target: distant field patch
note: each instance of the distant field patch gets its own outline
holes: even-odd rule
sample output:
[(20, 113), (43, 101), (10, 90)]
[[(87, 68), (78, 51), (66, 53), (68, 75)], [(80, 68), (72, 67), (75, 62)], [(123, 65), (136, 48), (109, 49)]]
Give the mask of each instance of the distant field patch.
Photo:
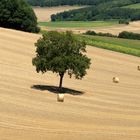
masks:
[(39, 22), (40, 27), (41, 26), (44, 26), (56, 28), (80, 28), (84, 27), (82, 28), (91, 27), (101, 27), (108, 26), (117, 25), (118, 23), (118, 21), (61, 21), (59, 22)]
[(86, 6), (57, 6), (55, 7), (33, 7), (33, 9), (37, 17), (38, 21), (42, 22), (47, 21), (47, 22), (51, 20), (51, 15), (54, 14), (61, 12), (67, 11), (71, 10), (78, 9), (85, 7)]
[(136, 9), (140, 9), (140, 3), (136, 3), (138, 4), (127, 5), (129, 6), (125, 6), (122, 8), (127, 8)]
[(140, 58), (140, 41), (138, 40), (134, 40), (124, 39), (109, 37), (93, 36), (81, 36), (82, 41), (84, 39), (88, 45), (95, 46), (97, 47), (106, 49), (119, 52), (129, 54), (136, 56), (139, 56)]
[[(140, 57), (140, 40), (123, 39), (122, 38), (108, 37), (96, 36), (86, 35), (82, 35), (78, 34), (77, 36), (75, 33), (75, 35), (78, 39), (83, 40), (85, 41), (87, 45), (94, 46), (98, 48), (100, 48), (110, 50), (117, 52), (119, 52), (131, 55)], [(41, 33), (46, 33), (47, 31), (45, 30), (43, 30), (39, 33), (43, 34)]]

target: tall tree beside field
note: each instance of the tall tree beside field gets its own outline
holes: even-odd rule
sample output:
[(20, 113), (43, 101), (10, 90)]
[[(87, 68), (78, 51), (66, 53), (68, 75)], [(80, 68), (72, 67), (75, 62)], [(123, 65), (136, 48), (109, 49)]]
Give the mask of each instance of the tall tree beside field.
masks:
[(39, 28), (37, 26), (37, 19), (35, 14), (31, 7), (23, 0), (0, 0), (0, 26), (3, 27), (15, 29), (29, 32), (39, 32)]
[(59, 74), (60, 78), (59, 89), (60, 93), (62, 90), (62, 84), (64, 75), (67, 73), (71, 76), (70, 77), (74, 74), (76, 79), (82, 79), (86, 74), (86, 68), (87, 70), (90, 66), (90, 60), (85, 54), (86, 50), (86, 46), (85, 42), (82, 42), (75, 37), (71, 32), (60, 33), (55, 31), (51, 31), (43, 35), (43, 37), (39, 39), (35, 45), (36, 47), (36, 56), (32, 61), (33, 65), (36, 66), (36, 71), (44, 73), (48, 71), (53, 71), (51, 72)]

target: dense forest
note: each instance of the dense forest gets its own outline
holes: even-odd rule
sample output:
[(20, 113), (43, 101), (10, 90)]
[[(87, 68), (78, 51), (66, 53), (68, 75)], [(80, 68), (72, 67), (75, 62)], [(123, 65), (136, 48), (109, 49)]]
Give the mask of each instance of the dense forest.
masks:
[(132, 4), (140, 3), (140, 0), (26, 0), (28, 3), (34, 6), (50, 6), (69, 5), (89, 5), (88, 7), (76, 10), (73, 10), (56, 14), (51, 16), (52, 21), (90, 21), (99, 20), (118, 19), (124, 19), (132, 21), (135, 20), (140, 20), (140, 9), (135, 9), (123, 8), (121, 7), (126, 6)]
[(31, 7), (23, 0), (0, 0), (0, 27), (4, 27), (9, 28), (20, 30), (28, 32), (35, 32), (33, 33), (39, 32), (39, 28), (37, 26), (37, 19), (35, 14)]
[(93, 6), (102, 5), (102, 4), (106, 7), (114, 6), (114, 5), (119, 7), (119, 6), (132, 4), (139, 3), (140, 1), (140, 0), (26, 0), (30, 5), (35, 6), (47, 6), (51, 7), (52, 6), (67, 5), (95, 5)]
[(125, 19), (127, 21), (131, 21), (140, 20), (140, 10), (138, 9), (130, 9), (116, 8), (108, 9), (103, 11), (97, 10), (99, 9), (95, 7), (91, 7), (89, 8), (85, 8), (77, 10), (73, 10), (68, 12), (59, 13), (55, 15), (52, 15), (51, 18), (52, 21), (90, 21), (101, 20), (105, 20), (118, 19), (116, 20)]
[(33, 6), (47, 6), (51, 7), (52, 6), (67, 5), (96, 5), (104, 2), (113, 1), (111, 0), (26, 0), (27, 2)]
[(96, 3), (96, 5), (94, 5), (84, 8), (76, 10), (72, 10), (67, 12), (57, 13), (59, 14), (53, 15), (51, 17), (52, 21), (86, 21), (102, 20), (115, 19), (124, 19), (133, 21), (136, 20), (140, 20), (140, 9), (136, 9), (122, 8), (122, 7), (130, 4), (134, 4), (140, 2), (140, 0), (124, 0), (126, 1), (118, 0), (106, 0), (106, 2), (100, 3)]

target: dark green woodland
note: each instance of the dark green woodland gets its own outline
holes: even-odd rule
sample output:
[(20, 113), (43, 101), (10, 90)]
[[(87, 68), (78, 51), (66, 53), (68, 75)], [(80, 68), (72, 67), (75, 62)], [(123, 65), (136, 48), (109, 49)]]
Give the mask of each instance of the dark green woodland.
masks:
[(52, 15), (51, 19), (53, 20), (51, 21), (88, 21), (101, 20), (120, 19), (133, 21), (138, 20), (140, 19), (140, 9), (136, 9), (124, 8), (124, 6), (140, 3), (140, 0), (39, 0), (41, 1), (35, 0), (26, 0), (28, 3), (34, 6), (47, 6), (52, 7), (50, 6), (68, 5), (88, 5), (88, 7), (76, 10), (73, 10), (66, 12), (59, 13), (55, 15)]
[(135, 4), (140, 2), (140, 0), (106, 0), (105, 2), (102, 0), (102, 2), (98, 3), (98, 2), (94, 4), (91, 6), (85, 7), (87, 8), (82, 8), (77, 10), (73, 10), (56, 14), (51, 16), (52, 21), (88, 21), (105, 20), (123, 20), (121, 19), (128, 21), (133, 21), (140, 20), (140, 9), (136, 9), (124, 8), (124, 6), (132, 4)]
[(37, 20), (36, 16), (34, 12), (29, 4), (23, 0), (0, 0), (0, 27), (10, 28), (18, 30), (22, 30), (23, 31), (36, 33), (39, 32), (39, 28), (37, 26)]

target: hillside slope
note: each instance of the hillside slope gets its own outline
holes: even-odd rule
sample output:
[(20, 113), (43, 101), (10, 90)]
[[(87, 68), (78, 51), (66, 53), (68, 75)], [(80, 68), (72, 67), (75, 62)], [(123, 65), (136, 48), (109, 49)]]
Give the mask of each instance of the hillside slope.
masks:
[[(36, 73), (34, 68), (31, 63), (33, 57), (35, 53), (34, 43), (39, 37), (39, 35), (32, 34), (0, 28), (0, 139), (13, 140), (67, 140), (94, 140), (92, 139), (101, 140), (140, 140), (140, 73), (137, 69), (137, 65), (140, 65), (140, 58), (91, 47), (87, 47), (88, 55), (92, 60), (92, 64), (87, 76), (81, 81), (73, 79), (70, 79), (66, 76), (64, 80), (64, 85), (65, 87), (84, 92), (84, 94), (76, 95), (66, 94), (65, 101), (64, 103), (57, 103), (55, 94), (47, 90), (42, 90), (31, 88), (36, 85), (47, 86), (46, 88), (50, 89), (52, 84), (54, 86), (58, 85), (58, 78), (55, 74), (49, 73), (44, 75)], [(120, 83), (116, 84), (112, 83), (112, 77), (117, 75), (120, 79)]]
[(39, 7), (33, 7), (33, 9), (36, 15), (39, 22), (41, 22), (46, 21), (44, 22), (49, 21), (51, 20), (51, 15), (54, 14), (61, 12), (72, 10), (82, 8), (82, 6), (61, 6), (57, 7), (43, 7), (45, 8)]
[(140, 16), (139, 18), (140, 13), (140, 9), (123, 8), (121, 7), (126, 6), (132, 4), (136, 4), (140, 2), (139, 0), (104, 0), (98, 1), (95, 0), (97, 3), (85, 8), (82, 8), (77, 10), (73, 10), (65, 12), (59, 13), (56, 14), (51, 16), (51, 20), (54, 21), (87, 21), (104, 20), (113, 20), (111, 19), (117, 20), (115, 19), (119, 20), (122, 19), (128, 21), (135, 21), (140, 20)]

